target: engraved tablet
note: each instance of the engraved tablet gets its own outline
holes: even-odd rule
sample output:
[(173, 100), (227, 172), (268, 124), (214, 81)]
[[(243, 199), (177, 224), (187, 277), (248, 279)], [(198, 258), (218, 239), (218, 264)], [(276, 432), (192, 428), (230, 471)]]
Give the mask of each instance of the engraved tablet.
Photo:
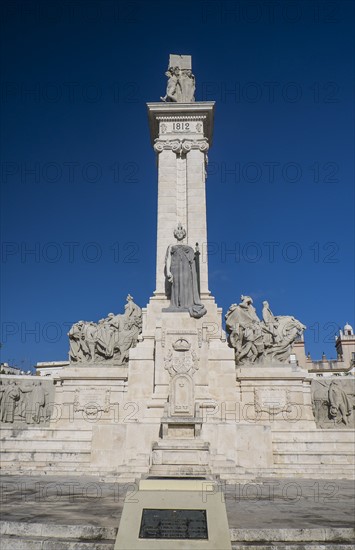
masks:
[(104, 387), (82, 387), (75, 390), (74, 403), (74, 412), (83, 411), (90, 416), (95, 416), (99, 411), (108, 412), (110, 408), (110, 388)]
[(280, 388), (254, 388), (254, 403), (255, 409), (257, 413), (264, 412), (271, 414), (278, 414), (282, 412), (290, 412), (290, 405), (291, 407), (290, 398), (290, 393), (288, 389)]
[(139, 536), (139, 538), (152, 539), (192, 539), (199, 540), (208, 539), (208, 532), (207, 525), (206, 510), (200, 510), (192, 509), (188, 510), (182, 509), (151, 509), (143, 508)]

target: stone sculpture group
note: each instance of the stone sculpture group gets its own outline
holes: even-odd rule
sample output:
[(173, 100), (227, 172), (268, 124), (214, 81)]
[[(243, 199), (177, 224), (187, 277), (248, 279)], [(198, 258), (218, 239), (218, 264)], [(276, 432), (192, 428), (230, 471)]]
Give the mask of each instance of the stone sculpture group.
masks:
[(0, 421), (6, 423), (13, 423), (15, 419), (15, 413), (19, 420), (23, 420), (28, 424), (39, 424), (41, 420), (47, 415), (44, 409), (46, 404), (46, 394), (41, 381), (35, 381), (28, 383), (18, 384), (12, 379), (6, 385), (1, 382), (0, 389)]
[(128, 363), (129, 349), (135, 346), (142, 328), (142, 315), (141, 308), (134, 303), (132, 296), (128, 295), (124, 314), (115, 315), (110, 312), (106, 318), (99, 320), (99, 323), (80, 321), (74, 324), (68, 333), (70, 346), (69, 357), (70, 361), (74, 363), (84, 363), (98, 361), (114, 360), (115, 364), (122, 365)]
[(296, 339), (301, 336), (306, 327), (302, 323), (291, 316), (274, 316), (271, 311), (267, 301), (263, 301), (262, 322), (258, 317), (251, 297), (242, 295), (240, 303), (231, 305), (225, 317), (226, 321), (226, 328), (229, 335), (229, 343), (235, 350), (235, 358), (237, 366), (250, 363), (269, 362), (279, 362), (288, 361), (292, 346)]

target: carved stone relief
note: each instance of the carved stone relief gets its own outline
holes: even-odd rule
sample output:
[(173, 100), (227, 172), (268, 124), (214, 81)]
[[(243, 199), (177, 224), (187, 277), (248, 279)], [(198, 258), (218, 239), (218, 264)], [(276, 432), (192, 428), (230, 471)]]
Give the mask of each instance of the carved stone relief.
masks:
[(312, 381), (311, 390), (312, 388), (312, 402), (314, 418), (318, 428), (327, 429), (349, 429), (355, 427), (355, 380), (351, 377), (338, 377), (336, 378), (320, 378)]
[(254, 388), (254, 405), (256, 413), (260, 413), (265, 412), (270, 415), (276, 415), (283, 412), (290, 412), (291, 410), (290, 394), (289, 390), (281, 388)]
[(185, 416), (193, 417), (195, 408), (194, 397), (194, 388), (193, 375), (199, 367), (199, 360), (194, 350), (191, 350), (191, 344), (185, 338), (179, 338), (172, 346), (164, 360), (165, 362), (165, 369), (170, 373), (170, 385), (168, 409), (169, 416)]
[(0, 382), (0, 421), (8, 424), (18, 423), (25, 425), (47, 423), (51, 417), (54, 397), (54, 385), (53, 380), (23, 379), (14, 379), (4, 376)]

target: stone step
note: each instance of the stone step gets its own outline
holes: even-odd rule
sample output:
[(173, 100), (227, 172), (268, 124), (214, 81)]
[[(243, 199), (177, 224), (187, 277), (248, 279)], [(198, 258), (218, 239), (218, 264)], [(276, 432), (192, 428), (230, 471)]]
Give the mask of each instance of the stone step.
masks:
[[(294, 471), (296, 472), (301, 470), (303, 471), (326, 472), (330, 473), (334, 471), (335, 473), (344, 472), (354, 472), (354, 466), (351, 464), (334, 465), (332, 464), (305, 464), (283, 463), (278, 463), (273, 465), (271, 469), (288, 471), (290, 472)], [(269, 469), (265, 469), (265, 471), (269, 471)]]
[(152, 447), (153, 451), (155, 449), (177, 449), (183, 451), (200, 450), (209, 452), (209, 443), (205, 441), (198, 439), (170, 439), (162, 439), (153, 443)]
[(342, 442), (331, 442), (327, 441), (321, 442), (305, 442), (283, 441), (278, 442), (273, 442), (273, 448), (274, 452), (282, 452), (286, 451), (293, 452), (299, 452), (312, 451), (321, 453), (325, 452), (348, 453), (353, 453), (354, 449), (354, 441)]
[(272, 438), (274, 442), (315, 442), (313, 443), (320, 442), (355, 442), (355, 437), (353, 429), (329, 430), (305, 430), (301, 431), (293, 430), (292, 427), (287, 430), (272, 430)]
[(325, 452), (302, 451), (294, 452), (284, 451), (273, 452), (274, 463), (277, 464), (281, 463), (296, 464), (302, 464), (307, 465), (312, 464), (321, 466), (324, 465), (354, 465), (354, 455), (353, 451), (350, 453), (337, 453), (333, 451)]
[(110, 482), (131, 483), (140, 478), (147, 473), (147, 469), (142, 472), (138, 472), (134, 470), (130, 473), (124, 473), (122, 474), (109, 470), (94, 468), (89, 468), (85, 467), (85, 464), (68, 464), (48, 466), (47, 464), (39, 464), (35, 467), (29, 466), (30, 467), (14, 466), (12, 469), (8, 468), (1, 469), (1, 474), (14, 475), (22, 474), (27, 475), (39, 475), (37, 474), (54, 475), (60, 477), (80, 474), (83, 475), (92, 475), (96, 477), (103, 477), (106, 482)]
[(234, 461), (230, 460), (223, 459), (217, 460), (214, 459), (210, 461), (210, 463), (211, 469), (214, 474), (219, 475), (226, 474), (231, 473), (229, 474), (234, 474), (239, 471), (240, 473), (244, 473), (244, 469), (237, 466), (236, 465)]
[(73, 440), (53, 439), (44, 440), (44, 439), (27, 441), (26, 440), (10, 439), (1, 441), (1, 453), (10, 452), (43, 452), (68, 451), (78, 452), (91, 450), (91, 440), (83, 440), (77, 441)]
[[(36, 523), (0, 521), (1, 550), (57, 550), (113, 550), (118, 528), (98, 527), (90, 525), (61, 525), (54, 523)], [(230, 529), (230, 534), (233, 550), (351, 550), (354, 538), (354, 529), (343, 528), (289, 529)]]
[(258, 469), (249, 468), (243, 472), (224, 474), (220, 473), (220, 479), (227, 482), (227, 484), (232, 484), (240, 482), (240, 480), (247, 480), (251, 482), (266, 478), (277, 478), (281, 479), (298, 478), (321, 479), (345, 479), (350, 480), (355, 479), (355, 471), (353, 465), (343, 465), (337, 467), (333, 465), (314, 465), (292, 464), (277, 464), (270, 468)]
[(1, 543), (1, 550), (37, 550), (40, 548), (43, 550), (113, 550), (115, 540), (117, 532), (117, 528), (106, 528), (87, 525), (58, 525), (51, 523), (42, 523), (12, 522), (4, 521), (0, 523)]
[(334, 542), (326, 543), (322, 542), (318, 543), (295, 543), (274, 542), (270, 543), (259, 543), (255, 544), (245, 543), (232, 543), (232, 550), (354, 550), (354, 545), (350, 543), (346, 544)]
[(54, 440), (58, 439), (60, 440), (91, 441), (92, 437), (92, 430), (82, 430), (84, 429), (77, 430), (73, 424), (73, 429), (58, 429), (30, 427), (22, 429), (9, 429), (1, 427), (1, 441), (6, 440), (16, 440), (35, 441), (43, 439), (46, 440)]
[(354, 541), (355, 529), (351, 528), (318, 527), (316, 528), (288, 528), (282, 529), (278, 528), (272, 529), (267, 528), (241, 529), (234, 528), (230, 529), (232, 543), (254, 543), (267, 544), (284, 543), (293, 544), (326, 543), (335, 543), (350, 544)]
[[(298, 469), (293, 464), (291, 468), (284, 467), (287, 465), (280, 465), (280, 469), (276, 467), (272, 469), (260, 470), (251, 474), (251, 479), (264, 478), (298, 478), (321, 479), (331, 480), (342, 479), (353, 480), (355, 477), (354, 468), (348, 469), (341, 468), (340, 470), (329, 467), (325, 468), (315, 467), (312, 468), (303, 466), (301, 465)], [(237, 477), (236, 479), (233, 481), (237, 481)]]
[(1, 550), (81, 550), (114, 550), (114, 541), (99, 541), (84, 542), (73, 539), (73, 540), (58, 541), (58, 539), (52, 538), (47, 538), (44, 540), (41, 538), (24, 536), (20, 538), (9, 536), (2, 536)]
[(21, 452), (5, 451), (2, 453), (1, 460), (2, 463), (16, 461), (17, 463), (26, 462), (31, 462), (35, 463), (37, 461), (48, 462), (46, 461), (55, 462), (63, 462), (61, 461), (75, 462), (90, 461), (91, 457), (91, 451), (81, 451), (75, 452), (67, 451), (69, 452), (61, 451), (56, 452), (44, 451), (35, 451)]
[(212, 472), (208, 466), (192, 465), (171, 465), (173, 464), (166, 465), (153, 465), (150, 467), (149, 474), (151, 475), (163, 477), (187, 477), (202, 476), (211, 475)]
[[(85, 542), (74, 540), (64, 540), (58, 541), (58, 539), (46, 538), (45, 540), (37, 538), (21, 537), (21, 539), (7, 536), (3, 536), (2, 541), (1, 550), (39, 550), (40, 547), (43, 550), (114, 550), (114, 541), (99, 541)], [(352, 543), (347, 544), (334, 542), (326, 543), (292, 543), (274, 542), (272, 543), (259, 543), (255, 544), (245, 543), (232, 543), (232, 550), (353, 550), (354, 547)]]

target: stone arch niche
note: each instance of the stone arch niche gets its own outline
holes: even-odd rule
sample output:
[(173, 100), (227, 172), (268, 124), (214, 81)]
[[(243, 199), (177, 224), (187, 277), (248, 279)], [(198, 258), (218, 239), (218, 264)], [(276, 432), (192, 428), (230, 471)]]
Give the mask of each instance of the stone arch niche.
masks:
[(177, 374), (170, 380), (170, 396), (171, 400), (170, 407), (170, 416), (194, 416), (194, 383), (192, 377), (188, 374)]

